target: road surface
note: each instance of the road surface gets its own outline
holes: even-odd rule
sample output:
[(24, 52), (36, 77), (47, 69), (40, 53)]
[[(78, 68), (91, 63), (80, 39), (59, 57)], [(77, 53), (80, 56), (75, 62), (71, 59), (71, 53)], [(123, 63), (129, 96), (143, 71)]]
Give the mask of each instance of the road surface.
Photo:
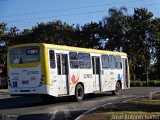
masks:
[(88, 95), (85, 96), (84, 101), (79, 103), (77, 102), (72, 101), (67, 97), (56, 98), (54, 103), (51, 104), (43, 103), (39, 96), (34, 96), (26, 97), (28, 96), (22, 97), (10, 97), (9, 94), (1, 93), (0, 94), (0, 119), (5, 120), (11, 118), (11, 120), (36, 120), (34, 119), (43, 120), (73, 120), (88, 110), (101, 105), (108, 103), (120, 102), (126, 100), (141, 96), (148, 96), (149, 92), (160, 91), (160, 87), (142, 87), (144, 88), (139, 87), (135, 87), (127, 90), (123, 90), (121, 95), (117, 96), (114, 96), (109, 92), (101, 94), (97, 94), (96, 96), (92, 97)]

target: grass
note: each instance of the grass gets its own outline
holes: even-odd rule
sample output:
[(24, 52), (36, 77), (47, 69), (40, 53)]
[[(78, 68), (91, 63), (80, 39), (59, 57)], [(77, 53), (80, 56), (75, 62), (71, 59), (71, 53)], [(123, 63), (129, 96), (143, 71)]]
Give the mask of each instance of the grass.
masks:
[(82, 118), (81, 120), (160, 120), (160, 94), (155, 94), (157, 95), (154, 95), (152, 100), (149, 100), (149, 98), (140, 98), (135, 100), (129, 101), (131, 102), (115, 104), (103, 107), (98, 109), (92, 113), (89, 114)]

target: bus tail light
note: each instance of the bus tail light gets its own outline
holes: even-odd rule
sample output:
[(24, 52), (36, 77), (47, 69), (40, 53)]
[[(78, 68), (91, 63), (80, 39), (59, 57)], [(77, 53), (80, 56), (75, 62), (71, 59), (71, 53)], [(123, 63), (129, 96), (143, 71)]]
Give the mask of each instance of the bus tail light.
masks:
[(44, 84), (45, 80), (45, 76), (43, 75), (41, 75), (41, 78), (40, 85)]
[(7, 78), (8, 82), (8, 85), (12, 87), (11, 81), (9, 77)]

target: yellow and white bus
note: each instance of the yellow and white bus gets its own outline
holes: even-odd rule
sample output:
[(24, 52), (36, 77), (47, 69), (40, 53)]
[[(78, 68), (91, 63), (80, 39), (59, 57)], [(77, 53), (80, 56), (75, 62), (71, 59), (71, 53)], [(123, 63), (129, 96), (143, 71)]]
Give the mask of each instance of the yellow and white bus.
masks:
[(129, 69), (127, 57), (127, 54), (122, 52), (116, 52), (100, 50), (83, 48), (65, 46), (61, 45), (57, 45), (41, 43), (31, 43), (27, 44), (22, 44), (13, 46), (9, 48), (8, 53), (8, 85), (9, 93), (12, 95), (27, 95), (34, 94), (43, 96), (43, 98), (47, 98), (47, 96), (52, 96), (56, 97), (63, 96), (73, 96), (73, 94), (78, 101), (82, 101), (85, 94), (90, 93), (94, 93), (108, 91), (112, 91), (115, 95), (119, 94), (121, 89), (126, 89), (130, 87)]

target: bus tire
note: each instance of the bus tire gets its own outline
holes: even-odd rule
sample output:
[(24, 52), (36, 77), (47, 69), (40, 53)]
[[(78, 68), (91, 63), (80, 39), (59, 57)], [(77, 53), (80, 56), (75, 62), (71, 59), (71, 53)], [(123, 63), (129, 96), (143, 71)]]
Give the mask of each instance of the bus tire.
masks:
[(82, 85), (81, 84), (77, 84), (75, 91), (75, 97), (78, 102), (81, 102), (83, 100), (84, 94), (84, 89)]
[(114, 95), (119, 95), (121, 92), (121, 86), (120, 82), (117, 81), (116, 84), (114, 92), (113, 90), (112, 93)]

